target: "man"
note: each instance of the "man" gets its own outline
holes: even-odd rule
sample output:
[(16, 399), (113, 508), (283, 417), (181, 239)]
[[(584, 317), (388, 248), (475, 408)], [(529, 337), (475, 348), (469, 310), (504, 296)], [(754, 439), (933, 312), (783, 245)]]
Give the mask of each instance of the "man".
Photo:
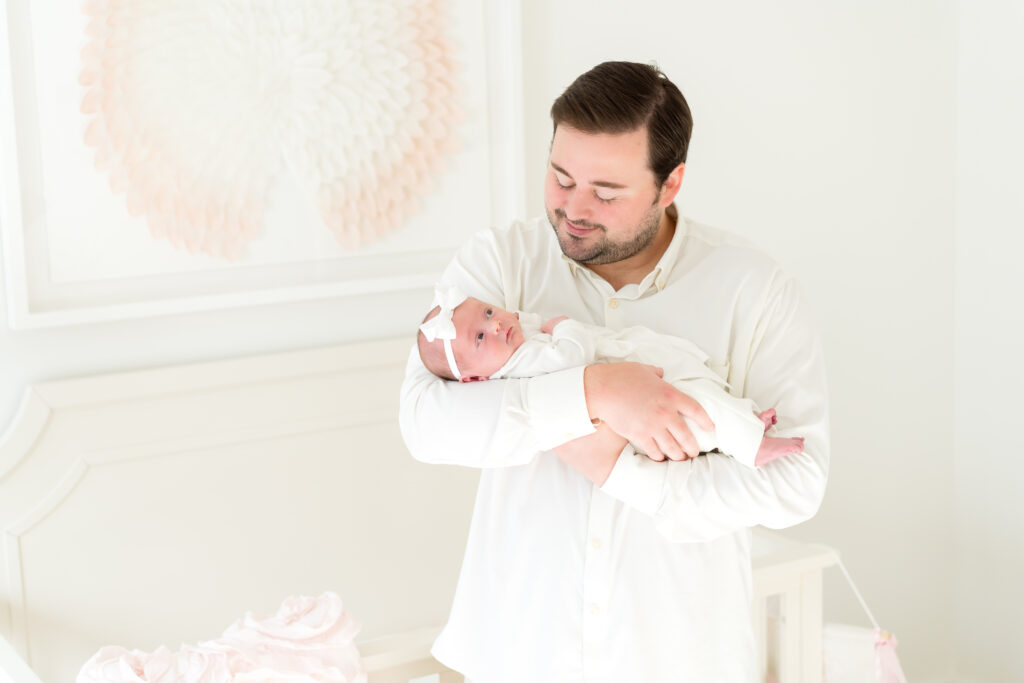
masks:
[[(629, 363), (596, 365), (527, 379), (460, 384), (441, 381), (424, 369), (414, 348), (403, 385), (400, 422), (406, 443), (417, 460), (483, 467), (466, 551), (450, 619), (431, 651), (437, 659), (476, 682), (753, 682), (756, 674), (751, 618), (750, 526), (781, 528), (806, 520), (818, 510), (827, 477), (827, 416), (823, 363), (819, 341), (797, 284), (770, 259), (735, 236), (680, 218), (673, 202), (682, 181), (692, 120), (684, 97), (654, 66), (620, 62), (601, 64), (580, 77), (556, 100), (551, 111), (554, 129), (545, 184), (546, 218), (479, 233), (458, 252), (441, 279), (482, 300), (551, 317), (559, 314), (615, 328), (640, 324), (697, 342), (735, 393), (779, 412), (779, 436), (804, 436), (806, 451), (752, 470), (719, 453), (699, 455), (686, 420), (707, 421), (699, 406), (659, 378), (657, 368)], [(636, 455), (626, 439), (640, 445), (648, 455)]]

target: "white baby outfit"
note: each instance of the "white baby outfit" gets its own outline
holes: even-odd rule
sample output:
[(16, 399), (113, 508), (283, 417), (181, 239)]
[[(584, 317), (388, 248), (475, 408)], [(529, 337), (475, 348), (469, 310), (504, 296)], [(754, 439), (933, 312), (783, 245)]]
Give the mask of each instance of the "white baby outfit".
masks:
[(764, 424), (754, 413), (759, 412), (752, 400), (734, 397), (727, 392), (728, 383), (707, 366), (708, 355), (691, 341), (675, 336), (657, 333), (644, 326), (633, 326), (618, 330), (567, 319), (556, 325), (551, 335), (540, 332), (541, 320), (538, 314), (520, 311), (518, 315), (525, 340), (504, 365), (490, 379), (531, 377), (598, 362), (635, 361), (664, 368), (664, 379), (697, 401), (704, 409), (717, 428), (712, 432), (703, 430), (690, 420), (686, 419), (702, 453), (716, 449), (752, 468), (764, 434)]

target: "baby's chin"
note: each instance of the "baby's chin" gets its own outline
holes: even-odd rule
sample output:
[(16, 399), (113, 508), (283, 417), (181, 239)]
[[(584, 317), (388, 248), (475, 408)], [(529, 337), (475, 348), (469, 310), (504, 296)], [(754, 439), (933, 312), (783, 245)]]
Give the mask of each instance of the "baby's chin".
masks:
[(515, 353), (522, 345), (525, 341), (525, 338), (518, 329), (513, 334), (511, 341), (512, 342), (511, 349), (507, 356), (502, 363), (503, 365), (508, 362)]
[(512, 342), (512, 353), (508, 354), (510, 358), (513, 353), (525, 342), (525, 336), (522, 331), (521, 327), (517, 325), (515, 331), (514, 331), (510, 341)]

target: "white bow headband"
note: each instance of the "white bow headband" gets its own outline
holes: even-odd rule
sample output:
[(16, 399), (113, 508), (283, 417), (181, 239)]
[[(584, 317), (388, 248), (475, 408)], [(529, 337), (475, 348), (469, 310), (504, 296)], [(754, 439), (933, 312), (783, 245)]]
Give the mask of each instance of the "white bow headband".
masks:
[(455, 308), (468, 298), (456, 286), (436, 285), (433, 306), (441, 306), (438, 314), (419, 327), (424, 334), (428, 341), (432, 342), (439, 338), (443, 341), (443, 345), (449, 366), (456, 380), (461, 380), (461, 374), (456, 363), (451, 344), (451, 340), (456, 339), (456, 330), (452, 317)]

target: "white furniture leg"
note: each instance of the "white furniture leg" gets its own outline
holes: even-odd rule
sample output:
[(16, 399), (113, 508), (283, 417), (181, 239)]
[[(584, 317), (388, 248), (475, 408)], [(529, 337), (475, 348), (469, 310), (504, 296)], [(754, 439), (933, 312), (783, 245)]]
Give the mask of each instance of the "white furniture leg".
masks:
[(802, 683), (822, 683), (823, 675), (823, 586), (821, 569), (803, 573), (801, 579), (801, 643), (802, 654), (801, 679)]

